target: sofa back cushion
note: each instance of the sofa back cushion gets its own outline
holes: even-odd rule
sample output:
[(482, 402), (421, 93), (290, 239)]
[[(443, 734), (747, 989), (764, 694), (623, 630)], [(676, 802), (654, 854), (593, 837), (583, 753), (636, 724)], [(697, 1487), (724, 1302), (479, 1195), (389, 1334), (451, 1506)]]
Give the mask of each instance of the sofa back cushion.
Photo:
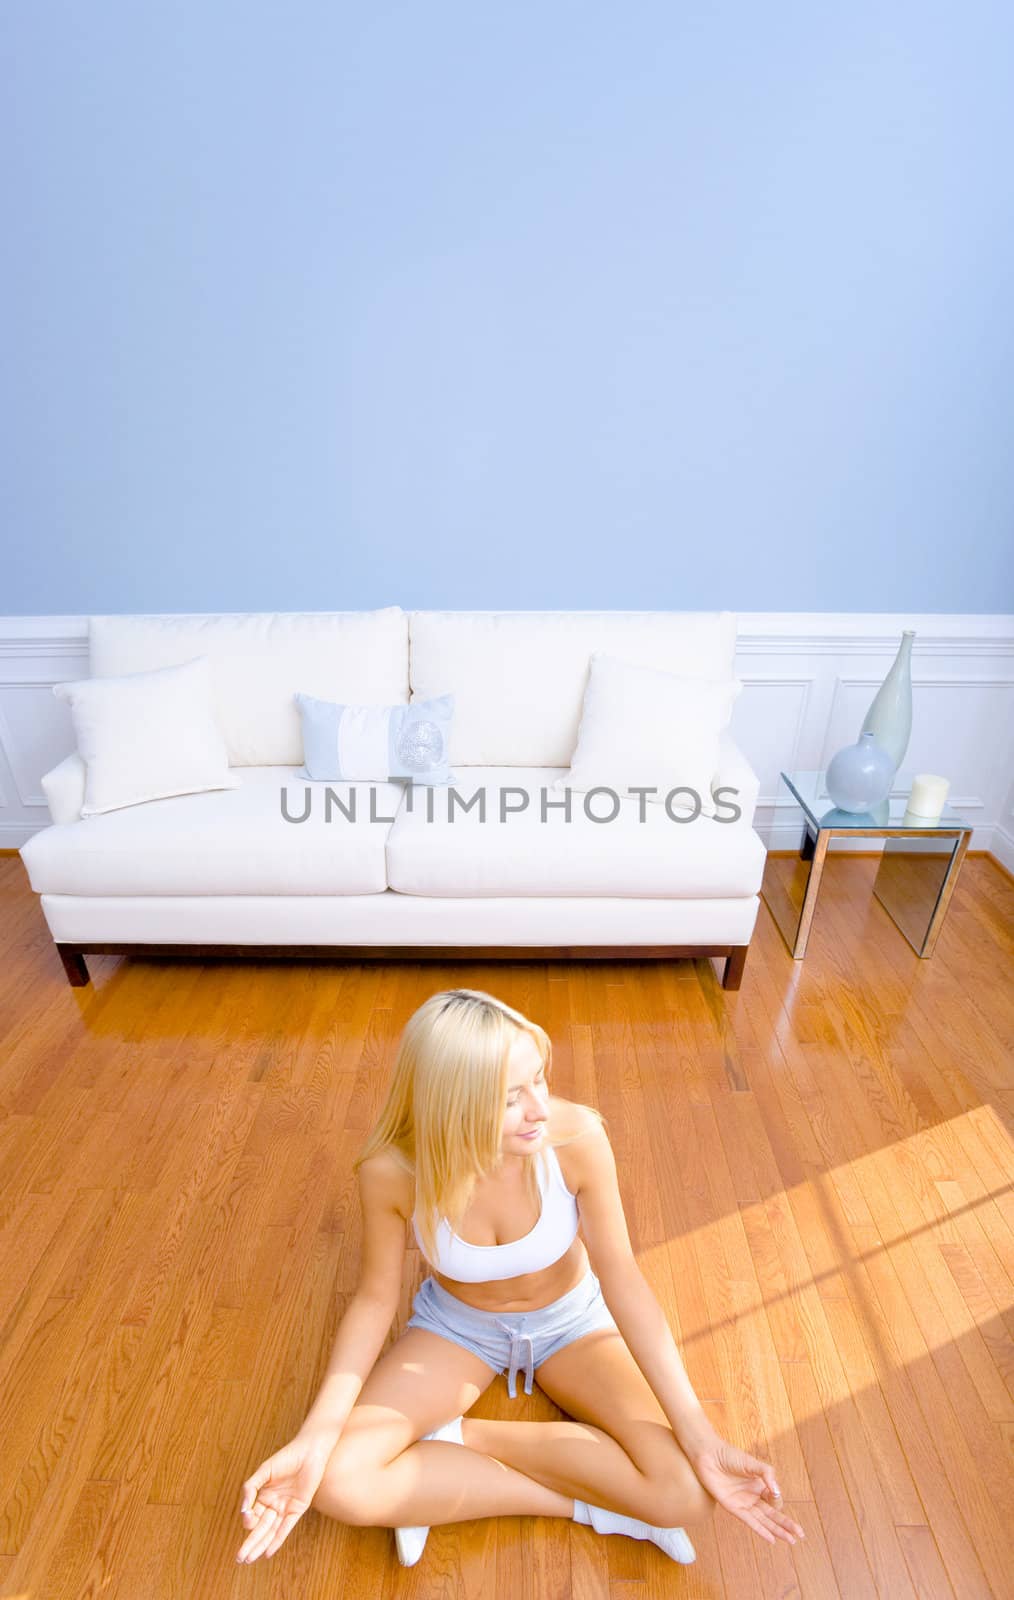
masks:
[(576, 745), (591, 654), (598, 649), (635, 664), (685, 676), (718, 679), (734, 676), (737, 622), (735, 612), (416, 611), (409, 614), (412, 701), (454, 693), (455, 717), (450, 736), (451, 765), (569, 766)]
[(409, 700), (407, 614), (396, 605), (374, 611), (90, 616), (90, 676), (119, 676), (181, 663), (202, 655), (210, 657), (215, 717), (225, 738), (231, 766), (296, 765), (303, 763), (301, 722), (294, 696), (300, 691), (327, 700), (359, 704), (407, 704)]

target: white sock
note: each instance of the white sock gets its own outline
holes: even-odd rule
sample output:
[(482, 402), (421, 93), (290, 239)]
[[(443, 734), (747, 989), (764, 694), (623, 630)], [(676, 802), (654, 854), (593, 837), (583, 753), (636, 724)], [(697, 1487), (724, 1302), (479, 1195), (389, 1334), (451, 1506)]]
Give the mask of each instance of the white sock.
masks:
[(462, 1426), (463, 1418), (462, 1414), (421, 1437), (425, 1439), (438, 1439), (463, 1444)]
[[(421, 1525), (395, 1528), (395, 1536), (398, 1555), (401, 1565), (412, 1566), (419, 1560), (428, 1538), (429, 1528)], [(427, 1440), (443, 1440), (463, 1444), (462, 1429), (463, 1414), (455, 1418), (421, 1437)]]
[(696, 1552), (684, 1528), (661, 1528), (639, 1519), (594, 1506), (575, 1498), (573, 1520), (589, 1526), (601, 1534), (618, 1533), (632, 1538), (651, 1541), (672, 1559), (683, 1564), (689, 1564), (696, 1560)]

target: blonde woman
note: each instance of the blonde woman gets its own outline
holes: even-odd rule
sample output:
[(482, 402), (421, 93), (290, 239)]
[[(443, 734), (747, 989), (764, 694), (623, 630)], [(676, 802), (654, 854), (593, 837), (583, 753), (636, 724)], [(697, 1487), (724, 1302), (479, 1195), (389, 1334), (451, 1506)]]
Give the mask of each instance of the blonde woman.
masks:
[[(308, 1506), (348, 1524), (392, 1527), (402, 1565), (417, 1562), (431, 1525), (504, 1515), (557, 1516), (654, 1543), (676, 1562), (696, 1559), (686, 1526), (706, 1520), (719, 1504), (769, 1541), (803, 1538), (802, 1528), (776, 1506), (781, 1497), (770, 1466), (719, 1437), (695, 1396), (662, 1311), (632, 1254), (610, 1143), (599, 1112), (549, 1094), (551, 1046), (542, 1027), (483, 991), (457, 989), (434, 994), (410, 1017), (401, 1038), (385, 1107), (355, 1162), (364, 1219), (360, 1283), (345, 1311), (321, 1388), (299, 1432), (244, 1483), (240, 1511), (249, 1533), (236, 1559), (244, 1563), (275, 1554)], [(511, 1399), (522, 1371), (527, 1395), (534, 1380), (568, 1418), (544, 1423), (467, 1416), (477, 1397), (505, 1370)], [(403, 1335), (378, 1359), (398, 1307), (409, 1222), (432, 1269), (419, 1288)]]

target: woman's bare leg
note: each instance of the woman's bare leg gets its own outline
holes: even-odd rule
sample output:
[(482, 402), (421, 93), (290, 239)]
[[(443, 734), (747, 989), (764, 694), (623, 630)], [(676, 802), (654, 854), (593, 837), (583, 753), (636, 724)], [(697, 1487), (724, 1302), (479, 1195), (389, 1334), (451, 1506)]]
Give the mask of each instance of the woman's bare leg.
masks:
[(462, 1423), (462, 1437), (465, 1445), (509, 1466), (553, 1490), (632, 1517), (645, 1518), (651, 1491), (648, 1481), (618, 1441), (599, 1427), (571, 1419), (541, 1422), (493, 1419), (465, 1416)]
[(357, 1494), (362, 1514), (349, 1517), (347, 1511), (337, 1513), (343, 1519), (382, 1527), (430, 1526), (496, 1516), (533, 1515), (573, 1518), (573, 1499), (557, 1492), (498, 1461), (451, 1441), (421, 1439), (360, 1483)]
[[(574, 1497), (629, 1516), (644, 1518), (650, 1493), (644, 1477), (615, 1439), (591, 1425), (569, 1420), (542, 1422), (495, 1421), (467, 1416), (462, 1421), (463, 1445), (441, 1440), (419, 1440), (372, 1476), (367, 1496), (373, 1526), (435, 1525), (492, 1516), (530, 1514), (573, 1518)], [(509, 1455), (509, 1465), (498, 1452)]]
[(472, 1352), (426, 1328), (411, 1327), (378, 1360), (361, 1391), (311, 1504), (320, 1512), (350, 1524), (398, 1527), (437, 1524), (501, 1515), (573, 1516), (573, 1499), (461, 1443), (421, 1438), (443, 1421), (466, 1413), (497, 1376), (494, 1369)]
[[(410, 1328), (378, 1361), (362, 1390), (313, 1502), (317, 1509), (348, 1523), (394, 1527), (441, 1524), (502, 1515), (574, 1516), (574, 1498), (650, 1521), (651, 1486), (619, 1442), (598, 1426), (571, 1419), (541, 1423), (493, 1422), (466, 1414), (496, 1374), (476, 1355), (426, 1329)], [(414, 1442), (403, 1444), (405, 1418), (419, 1418), (415, 1426), (428, 1432), (437, 1425), (433, 1419), (463, 1414), (462, 1443), (416, 1437)]]

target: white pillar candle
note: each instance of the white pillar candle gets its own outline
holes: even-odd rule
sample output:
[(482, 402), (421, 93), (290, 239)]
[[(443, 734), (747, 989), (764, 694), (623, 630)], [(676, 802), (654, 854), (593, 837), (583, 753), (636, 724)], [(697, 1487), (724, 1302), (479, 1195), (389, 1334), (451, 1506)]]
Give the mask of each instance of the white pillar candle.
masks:
[(901, 825), (905, 828), (917, 828), (921, 827), (929, 829), (936, 826), (940, 818), (930, 818), (918, 815), (906, 809), (901, 820)]
[(949, 780), (941, 776), (926, 774), (916, 774), (913, 779), (907, 810), (920, 817), (938, 819), (942, 812), (949, 789)]

